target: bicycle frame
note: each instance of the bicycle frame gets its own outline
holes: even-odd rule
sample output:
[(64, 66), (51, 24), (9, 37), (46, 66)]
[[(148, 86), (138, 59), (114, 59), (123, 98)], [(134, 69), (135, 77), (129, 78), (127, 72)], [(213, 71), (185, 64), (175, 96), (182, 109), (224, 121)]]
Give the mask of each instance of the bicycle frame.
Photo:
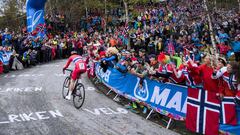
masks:
[[(77, 79), (74, 84), (74, 87), (73, 92), (74, 90), (75, 89), (77, 84), (80, 83), (82, 83), (81, 76), (81, 74)], [(69, 78), (70, 76), (70, 82), (72, 79), (71, 78), (73, 70), (69, 69), (67, 69), (65, 70), (70, 72)], [(69, 83), (69, 85), (70, 85), (70, 84)]]
[[(73, 97), (73, 101), (75, 108), (79, 109), (83, 104), (85, 99), (85, 90), (84, 85), (80, 82), (82, 82), (81, 80), (81, 76), (79, 76), (76, 81), (75, 80), (74, 87), (72, 93)], [(63, 91), (67, 91), (67, 94), (69, 93), (69, 86), (71, 82), (64, 81), (64, 83), (62, 91), (63, 98), (65, 99), (66, 95), (66, 93)], [(66, 80), (71, 81), (71, 76), (73, 71), (69, 69), (65, 69), (70, 72), (70, 75), (66, 77), (65, 81)], [(79, 85), (79, 89), (78, 87)], [(66, 88), (68, 89), (65, 89)]]

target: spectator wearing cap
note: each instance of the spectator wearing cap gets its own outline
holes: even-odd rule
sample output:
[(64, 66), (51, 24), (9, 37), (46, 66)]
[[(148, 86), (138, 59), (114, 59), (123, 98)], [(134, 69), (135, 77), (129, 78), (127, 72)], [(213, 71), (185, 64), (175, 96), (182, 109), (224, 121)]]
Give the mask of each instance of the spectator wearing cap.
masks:
[(140, 35), (137, 35), (137, 38), (135, 43), (134, 44), (134, 50), (138, 52), (140, 48), (142, 43), (142, 38), (141, 40)]
[(214, 69), (219, 70), (227, 65), (227, 63), (225, 59), (226, 58), (220, 57), (219, 56), (217, 63), (216, 68)]
[(121, 52), (121, 56), (120, 61), (127, 59), (126, 58), (126, 50), (124, 48)]

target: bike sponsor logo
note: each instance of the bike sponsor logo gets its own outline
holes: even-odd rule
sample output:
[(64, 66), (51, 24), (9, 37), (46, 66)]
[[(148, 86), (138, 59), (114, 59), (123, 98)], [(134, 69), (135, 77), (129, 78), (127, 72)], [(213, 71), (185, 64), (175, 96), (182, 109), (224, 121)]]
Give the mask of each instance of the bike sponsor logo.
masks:
[(0, 89), (0, 93), (26, 93), (37, 92), (41, 92), (43, 88), (41, 87), (31, 87), (19, 88), (15, 87), (11, 87), (9, 88), (5, 88), (7, 89), (1, 88)]
[(64, 117), (62, 113), (58, 110), (49, 110), (51, 111), (46, 111), (32, 112), (17, 114), (9, 114), (9, 115), (5, 117), (1, 117), (1, 119), (0, 124), (4, 124), (20, 122), (27, 122), (34, 121), (45, 120), (57, 118), (62, 117)]
[(114, 109), (107, 107), (105, 108), (100, 108), (90, 109), (84, 108), (83, 110), (91, 114), (98, 116), (103, 114), (106, 115), (114, 115), (127, 114), (128, 112), (126, 109), (122, 108), (118, 108)]
[(137, 78), (138, 80), (134, 89), (134, 96), (139, 99), (143, 101), (147, 101), (147, 100), (149, 96), (149, 94), (147, 82), (145, 79), (143, 82), (143, 84), (140, 84), (140, 78)]

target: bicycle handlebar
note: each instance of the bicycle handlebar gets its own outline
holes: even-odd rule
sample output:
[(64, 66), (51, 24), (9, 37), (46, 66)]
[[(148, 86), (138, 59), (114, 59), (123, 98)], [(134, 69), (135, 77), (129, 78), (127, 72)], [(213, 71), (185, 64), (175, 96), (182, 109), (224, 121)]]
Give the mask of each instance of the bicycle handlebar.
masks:
[(69, 69), (65, 69), (66, 71), (73, 72), (73, 70)]

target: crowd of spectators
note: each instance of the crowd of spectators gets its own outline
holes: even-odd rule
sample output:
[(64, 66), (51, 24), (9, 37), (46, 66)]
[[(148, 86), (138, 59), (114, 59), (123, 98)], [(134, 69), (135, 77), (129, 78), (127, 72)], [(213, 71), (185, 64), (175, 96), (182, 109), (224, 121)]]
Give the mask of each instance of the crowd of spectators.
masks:
[[(215, 57), (214, 50), (210, 35), (209, 23), (206, 16), (202, 3), (197, 0), (170, 0), (163, 4), (159, 4), (141, 10), (139, 16), (132, 18), (130, 22), (107, 25), (107, 30), (104, 34), (103, 28), (106, 22), (100, 16), (90, 15), (85, 20), (80, 23), (82, 28), (79, 32), (75, 32), (63, 30), (60, 32), (52, 34), (51, 31), (53, 24), (47, 25), (48, 33), (44, 38), (35, 37), (24, 34), (17, 34), (6, 29), (0, 33), (0, 60), (4, 67), (4, 71), (21, 69), (41, 63), (47, 62), (56, 59), (67, 58), (72, 50), (76, 50), (79, 54), (88, 53), (92, 59), (99, 60), (104, 70), (109, 67), (116, 68), (123, 73), (129, 72), (143, 79), (147, 77), (162, 82), (169, 82), (184, 85), (192, 85), (191, 82), (187, 82), (185, 73), (191, 74), (187, 68), (193, 66), (197, 67), (203, 63), (208, 66), (209, 70), (216, 74), (219, 70), (227, 65), (233, 69), (228, 72), (235, 75), (236, 82), (239, 82), (239, 63), (229, 61), (240, 61), (240, 25), (239, 14), (233, 10), (228, 11), (214, 12), (211, 14), (212, 18), (213, 30), (217, 46), (217, 51), (221, 57)], [(49, 20), (59, 19), (58, 23), (62, 24), (64, 20), (64, 15), (58, 15), (54, 17), (48, 16)], [(198, 82), (197, 76), (195, 84), (200, 84), (204, 82)], [(220, 96), (225, 96), (222, 92)], [(209, 77), (206, 81), (212, 77), (208, 76)]]
[(36, 66), (34, 65), (47, 62), (57, 59), (68, 58), (66, 57), (70, 56), (70, 52), (74, 49), (74, 50), (78, 51), (79, 54), (83, 54), (83, 47), (85, 43), (82, 42), (78, 36), (77, 38), (77, 33), (75, 32), (62, 33), (58, 35), (54, 35), (50, 34), (43, 38), (38, 37), (34, 38), (33, 36), (18, 34), (13, 33), (15, 32), (9, 32), (8, 29), (7, 29), (0, 33), (0, 39), (1, 43), (0, 48), (0, 56), (1, 68), (4, 68), (0, 71), (9, 72), (9, 70), (17, 70), (25, 68), (32, 66)]
[[(214, 34), (218, 56), (214, 52), (214, 47), (211, 40), (209, 24), (202, 3), (196, 0), (179, 1), (173, 0), (168, 2), (166, 6), (160, 5), (157, 7), (148, 8), (132, 21), (122, 25), (108, 28), (108, 34), (94, 33), (92, 37), (99, 37), (93, 41), (99, 45), (90, 47), (90, 53), (93, 58), (100, 61), (104, 72), (108, 68), (115, 68), (124, 73), (131, 73), (141, 78), (140, 87), (141, 89), (143, 80), (147, 77), (164, 83), (168, 82), (191, 87), (196, 87), (205, 89), (215, 93), (221, 98), (230, 96), (235, 97), (240, 89), (239, 80), (240, 82), (239, 63), (240, 42), (239, 23), (239, 14), (233, 10), (212, 13), (213, 34)], [(227, 76), (233, 77), (231, 83), (232, 87), (225, 86), (220, 87), (217, 80), (222, 80)], [(138, 107), (134, 102), (129, 106), (134, 109)], [(143, 112), (146, 113), (146, 107), (144, 107)], [(131, 49), (126, 46), (130, 43)], [(221, 74), (222, 70), (224, 70), (225, 75)], [(100, 42), (104, 39), (105, 42)]]

